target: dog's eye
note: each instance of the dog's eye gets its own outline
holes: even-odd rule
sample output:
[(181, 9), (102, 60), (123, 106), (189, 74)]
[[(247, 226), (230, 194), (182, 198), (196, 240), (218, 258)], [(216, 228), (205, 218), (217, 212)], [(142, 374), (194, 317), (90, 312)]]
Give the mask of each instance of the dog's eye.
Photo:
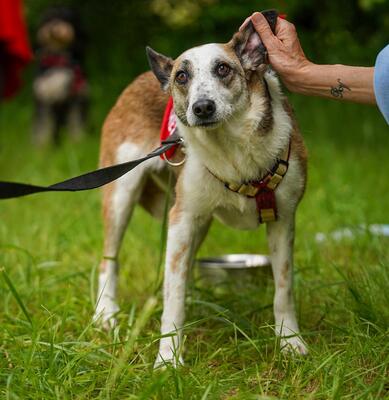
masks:
[(175, 80), (180, 84), (186, 84), (188, 80), (188, 74), (184, 71), (179, 71), (176, 73)]
[(217, 66), (217, 74), (221, 77), (225, 77), (229, 74), (231, 69), (227, 64), (223, 63), (222, 63)]

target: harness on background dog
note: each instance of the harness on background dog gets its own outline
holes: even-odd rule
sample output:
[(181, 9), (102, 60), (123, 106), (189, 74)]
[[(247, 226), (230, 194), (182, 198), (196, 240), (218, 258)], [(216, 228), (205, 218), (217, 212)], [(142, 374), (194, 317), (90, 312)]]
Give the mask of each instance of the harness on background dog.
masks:
[(44, 72), (52, 68), (67, 68), (71, 70), (74, 75), (72, 83), (71, 90), (72, 95), (76, 95), (82, 91), (86, 85), (87, 82), (86, 77), (79, 63), (74, 61), (69, 54), (65, 53), (49, 53), (41, 56), (39, 63), (39, 71)]
[[(287, 172), (289, 164), (290, 150), (290, 142), (288, 147), (284, 150), (280, 158), (278, 158), (271, 171), (262, 178), (257, 180), (244, 183), (226, 182), (216, 174), (208, 169), (209, 172), (225, 186), (229, 190), (244, 196), (255, 199), (260, 223), (271, 222), (277, 220), (277, 207), (275, 195), (275, 191)], [(171, 96), (167, 103), (161, 127), (161, 144), (165, 140), (178, 134), (177, 129), (176, 117), (174, 110), (173, 100)], [(182, 165), (185, 161), (185, 157), (180, 163), (173, 163), (169, 160), (175, 153), (179, 145), (178, 144), (159, 156), (173, 166)]]

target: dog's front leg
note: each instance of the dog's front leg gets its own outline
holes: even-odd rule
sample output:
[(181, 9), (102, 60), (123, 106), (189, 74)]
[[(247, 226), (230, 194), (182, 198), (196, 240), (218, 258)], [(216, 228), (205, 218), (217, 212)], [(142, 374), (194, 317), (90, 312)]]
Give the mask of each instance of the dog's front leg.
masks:
[(198, 218), (193, 217), (189, 212), (180, 210), (177, 204), (172, 209), (169, 216), (168, 241), (167, 241), (163, 296), (164, 305), (161, 324), (161, 335), (165, 336), (160, 339), (159, 351), (155, 365), (155, 368), (168, 363), (175, 365), (183, 362), (181, 354), (182, 348), (182, 330), (185, 314), (185, 297), (186, 283), (192, 256), (195, 246), (197, 233), (202, 230), (207, 223)]
[(308, 352), (305, 343), (299, 335), (299, 330), (297, 321), (295, 311), (292, 287), (293, 287), (293, 257), (294, 235), (294, 215), (293, 215), (275, 222), (268, 223), (267, 227), (268, 231), (268, 239), (271, 256), (272, 266), (275, 285), (274, 308), (275, 324), (276, 334), (281, 337), (281, 349), (284, 351), (294, 351), (301, 354), (305, 354)]

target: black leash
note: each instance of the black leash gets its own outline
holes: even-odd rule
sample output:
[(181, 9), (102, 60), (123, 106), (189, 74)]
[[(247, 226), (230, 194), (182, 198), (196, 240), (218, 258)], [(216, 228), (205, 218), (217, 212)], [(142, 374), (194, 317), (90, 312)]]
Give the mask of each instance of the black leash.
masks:
[(172, 135), (166, 140), (161, 142), (161, 146), (142, 158), (104, 168), (100, 169), (72, 178), (46, 187), (14, 182), (0, 181), (0, 199), (6, 199), (19, 197), (41, 192), (58, 191), (77, 191), (88, 190), (100, 187), (117, 179), (133, 169), (140, 164), (148, 159), (156, 157), (164, 153), (175, 145), (182, 143), (182, 139), (177, 135)]

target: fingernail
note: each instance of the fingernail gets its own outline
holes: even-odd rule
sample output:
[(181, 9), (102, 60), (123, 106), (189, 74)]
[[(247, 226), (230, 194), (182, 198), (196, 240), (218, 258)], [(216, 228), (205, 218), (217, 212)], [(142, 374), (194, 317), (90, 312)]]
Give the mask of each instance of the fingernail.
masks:
[(251, 18), (254, 23), (257, 23), (261, 22), (261, 17), (259, 12), (256, 12), (256, 14), (255, 12)]

